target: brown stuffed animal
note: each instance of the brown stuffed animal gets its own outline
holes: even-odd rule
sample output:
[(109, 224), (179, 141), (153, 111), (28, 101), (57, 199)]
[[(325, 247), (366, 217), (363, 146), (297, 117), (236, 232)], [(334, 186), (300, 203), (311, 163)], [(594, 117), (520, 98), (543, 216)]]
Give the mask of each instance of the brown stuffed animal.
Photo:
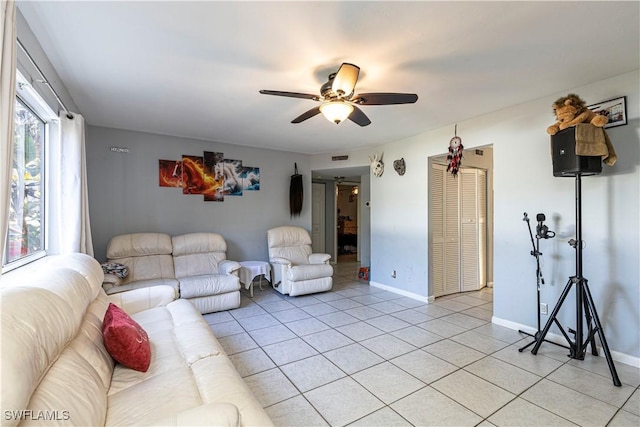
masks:
[(607, 117), (595, 113), (587, 108), (584, 101), (577, 94), (569, 94), (556, 100), (552, 106), (558, 121), (546, 129), (549, 135), (554, 135), (559, 131), (580, 123), (590, 123), (595, 126), (599, 127), (603, 127), (608, 121)]

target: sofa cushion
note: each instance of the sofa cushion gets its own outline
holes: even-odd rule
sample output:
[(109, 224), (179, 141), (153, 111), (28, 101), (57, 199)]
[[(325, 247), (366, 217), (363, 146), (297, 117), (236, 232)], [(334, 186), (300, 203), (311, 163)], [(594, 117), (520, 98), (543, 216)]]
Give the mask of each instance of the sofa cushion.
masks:
[(105, 346), (113, 358), (120, 363), (132, 369), (143, 372), (146, 372), (149, 367), (151, 356), (151, 350), (148, 336), (144, 329), (125, 312), (114, 304), (110, 303), (104, 318), (103, 325), (103, 337)]
[(162, 278), (158, 279), (141, 280), (124, 284), (116, 284), (108, 282), (103, 282), (103, 288), (106, 294), (110, 295), (118, 293), (157, 286), (168, 286), (174, 289), (174, 299), (179, 297), (179, 283), (177, 279), (173, 278)]
[(268, 417), (236, 370), (204, 319), (187, 300), (179, 299), (165, 306), (146, 310), (131, 316), (148, 332), (152, 348), (152, 359), (148, 372), (141, 373), (116, 365), (108, 397), (109, 409), (105, 425), (176, 425), (175, 420), (185, 419), (177, 424), (194, 425), (191, 417), (184, 419), (188, 414), (201, 417), (197, 421), (210, 425), (235, 425), (239, 422), (234, 414), (239, 410), (241, 425), (264, 426), (272, 425)]
[(107, 259), (113, 259), (139, 256), (158, 255), (170, 255), (172, 252), (172, 245), (171, 238), (168, 234), (162, 233), (132, 233), (115, 236), (111, 239), (107, 247)]
[[(0, 371), (0, 399), (4, 409), (53, 409), (66, 410), (74, 414), (76, 424), (95, 425), (103, 422), (106, 409), (106, 388), (111, 376), (113, 362), (106, 352), (102, 344), (99, 326), (104, 312), (100, 303), (92, 303), (99, 291), (103, 273), (98, 262), (84, 254), (70, 254), (63, 257), (47, 257), (35, 262), (23, 270), (19, 269), (3, 276), (0, 292), (0, 333), (2, 353)], [(3, 420), (3, 425), (16, 425), (19, 419)], [(86, 401), (91, 401), (94, 407), (91, 411), (87, 410)], [(87, 380), (87, 386), (78, 386)]]
[(228, 403), (209, 403), (184, 411), (173, 414), (165, 419), (155, 420), (149, 425), (172, 426), (185, 426), (194, 427), (201, 426), (205, 427), (216, 426), (240, 426), (240, 413), (235, 405)]
[(199, 276), (185, 277), (180, 279), (180, 292), (182, 298), (191, 298), (223, 294), (223, 293), (239, 291), (240, 287), (239, 278), (234, 275), (203, 275)]
[[(171, 236), (163, 233), (135, 233), (116, 236), (109, 242), (107, 249), (107, 262), (126, 265), (129, 271), (128, 275), (124, 277), (120, 285), (124, 285), (145, 280), (168, 279), (176, 279), (173, 265)], [(125, 291), (120, 289), (115, 292)]]
[(208, 274), (219, 274), (219, 263), (226, 259), (226, 252), (227, 248), (225, 240), (221, 235), (214, 233), (191, 233), (172, 237), (173, 249), (173, 258), (175, 274), (177, 278)]
[(109, 258), (109, 262), (116, 262), (126, 265), (129, 269), (129, 273), (122, 281), (122, 285), (143, 280), (166, 279), (175, 278), (175, 275), (172, 256), (167, 253), (162, 255), (137, 256), (118, 258)]
[(214, 233), (191, 233), (172, 237), (173, 253), (174, 256), (179, 256), (197, 253), (208, 253), (213, 252), (222, 253), (226, 253), (227, 247), (225, 240), (220, 234)]

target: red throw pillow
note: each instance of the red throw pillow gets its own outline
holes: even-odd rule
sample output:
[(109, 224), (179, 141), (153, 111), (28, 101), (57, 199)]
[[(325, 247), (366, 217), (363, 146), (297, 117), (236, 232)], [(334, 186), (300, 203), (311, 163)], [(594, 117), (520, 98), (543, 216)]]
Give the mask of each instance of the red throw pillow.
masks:
[(102, 328), (104, 345), (114, 360), (129, 368), (146, 373), (150, 364), (151, 356), (151, 350), (148, 335), (141, 326), (119, 307), (110, 303), (104, 318)]

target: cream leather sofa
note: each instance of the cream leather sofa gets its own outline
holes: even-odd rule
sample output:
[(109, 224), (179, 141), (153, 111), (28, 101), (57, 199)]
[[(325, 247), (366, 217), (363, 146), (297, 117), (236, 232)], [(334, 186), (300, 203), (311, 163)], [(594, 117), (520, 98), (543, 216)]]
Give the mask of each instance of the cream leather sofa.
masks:
[[(189, 302), (180, 299), (173, 301), (174, 290), (167, 286), (154, 286), (108, 296), (102, 288), (103, 272), (98, 262), (85, 254), (46, 257), (32, 266), (2, 276), (0, 291), (1, 367), (1, 395), (2, 425), (68, 425), (87, 426), (110, 425), (226, 425), (268, 426), (273, 423), (235, 369), (200, 313)], [(109, 302), (113, 302), (128, 312), (148, 333), (151, 346), (151, 363), (147, 372), (137, 372), (114, 362), (103, 345), (101, 326)]]
[(332, 289), (332, 281), (333, 269), (329, 262), (331, 255), (320, 253), (312, 253), (311, 237), (305, 228), (294, 226), (279, 226), (267, 231), (268, 252), (273, 274), (273, 287), (281, 293), (294, 296), (326, 291)]
[(134, 233), (114, 236), (107, 246), (107, 261), (127, 265), (130, 273), (123, 279), (111, 274), (106, 274), (103, 286), (107, 294), (111, 294), (158, 285), (168, 285), (174, 289), (176, 296), (189, 300), (203, 314), (240, 307), (240, 284), (238, 276), (240, 264), (226, 259), (226, 242), (221, 235), (214, 233), (192, 233), (173, 237), (163, 233)]

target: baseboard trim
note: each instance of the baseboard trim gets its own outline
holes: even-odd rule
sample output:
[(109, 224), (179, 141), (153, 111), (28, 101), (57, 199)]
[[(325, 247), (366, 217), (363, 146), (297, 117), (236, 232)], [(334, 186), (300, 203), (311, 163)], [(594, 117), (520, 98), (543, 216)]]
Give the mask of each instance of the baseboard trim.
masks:
[(386, 285), (371, 281), (370, 280), (369, 284), (374, 287), (413, 299), (426, 303), (431, 303), (436, 299), (432, 296), (428, 297), (399, 289)]
[[(492, 319), (492, 323), (501, 326), (514, 330), (521, 330), (529, 333), (533, 335), (537, 332), (537, 329), (533, 327), (493, 316)], [(611, 356), (613, 360), (636, 368), (640, 368), (640, 358), (627, 354), (615, 351), (610, 349)], [(550, 332), (545, 336), (545, 340), (563, 345), (567, 345), (567, 342), (563, 335), (559, 335)], [(601, 347), (597, 345), (599, 357), (605, 357)]]

